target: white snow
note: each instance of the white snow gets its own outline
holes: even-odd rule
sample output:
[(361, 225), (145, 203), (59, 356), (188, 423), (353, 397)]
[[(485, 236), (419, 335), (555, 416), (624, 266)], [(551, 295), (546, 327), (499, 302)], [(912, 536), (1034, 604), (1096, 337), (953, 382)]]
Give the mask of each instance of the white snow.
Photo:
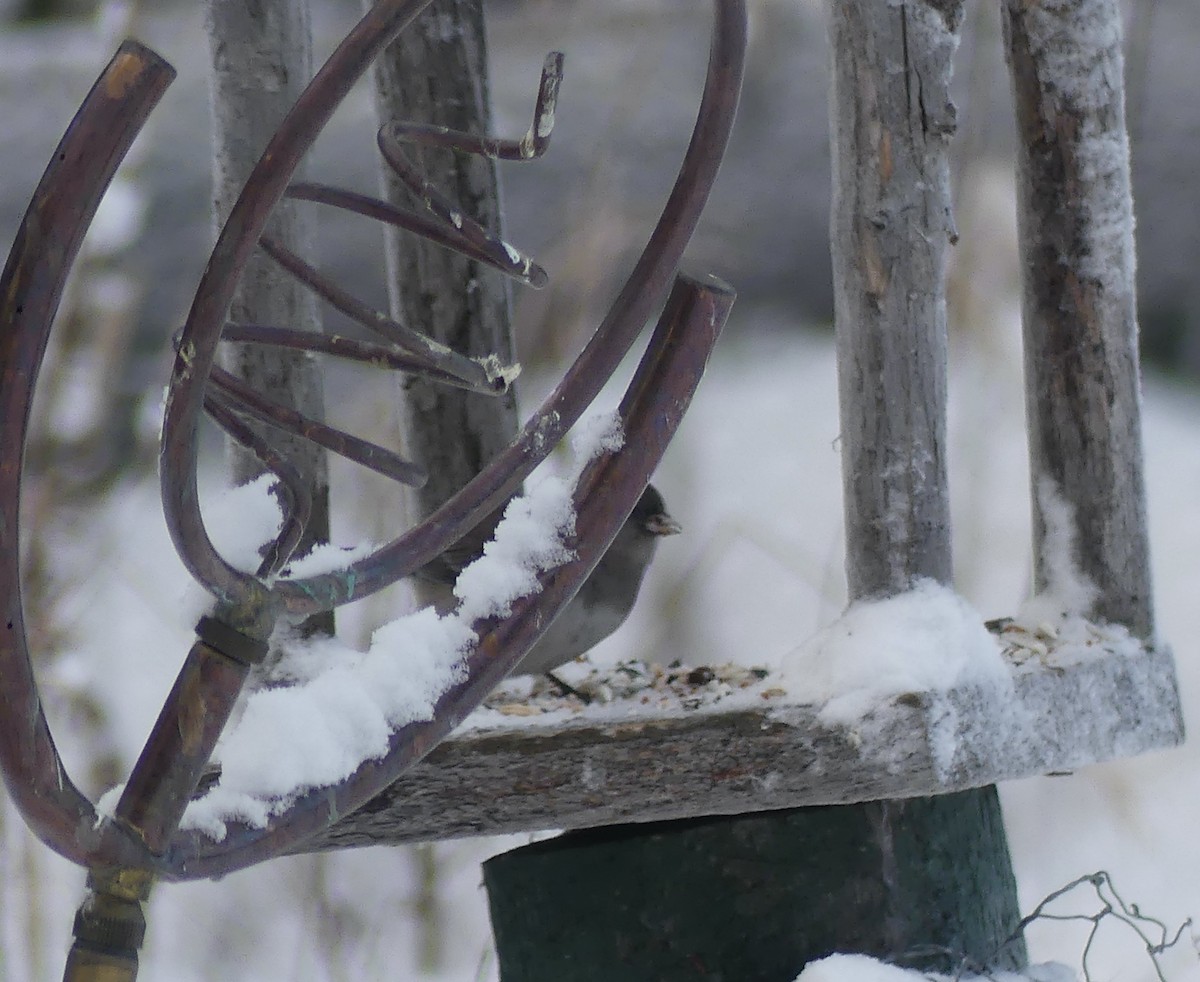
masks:
[(276, 480), (269, 473), (243, 485), (223, 490), (202, 512), (209, 537), (217, 551), (235, 568), (245, 572), (255, 572), (261, 560), (259, 549), (279, 533), (282, 522), (282, 513), (275, 495), (270, 491)]
[(1077, 982), (1076, 973), (1069, 966), (1054, 962), (1030, 965), (1024, 972), (993, 971), (984, 976), (967, 973), (950, 976), (904, 968), (861, 954), (836, 954), (810, 963), (797, 977), (795, 982), (948, 982), (952, 979), (956, 982), (1017, 982)]
[(353, 546), (340, 545), (333, 543), (322, 544), (315, 547), (306, 555), (301, 558), (289, 561), (283, 571), (288, 579), (302, 579), (341, 569), (369, 555), (378, 547), (376, 543), (363, 542)]
[(220, 785), (188, 807), (182, 826), (200, 829), (216, 839), (224, 838), (227, 820), (236, 819), (261, 827), (303, 791), (336, 783), (354, 773), (363, 762), (384, 756), (392, 730), (412, 721), (431, 719), (437, 699), (464, 676), (463, 653), (476, 638), (466, 622), (454, 616), (440, 618), (431, 609), (411, 614), (376, 631), (369, 652), (360, 654), (335, 641), (304, 643), (307, 673), (326, 654), (326, 667), (295, 685), (264, 688), (249, 695), (241, 717), (218, 748), (222, 769)]
[[(200, 493), (202, 517), (211, 542), (218, 553), (234, 568), (244, 572), (255, 573), (261, 561), (260, 549), (279, 533), (283, 519), (279, 503), (272, 490), (275, 480), (270, 474), (264, 474), (255, 480), (236, 487), (223, 486), (215, 490), (202, 488)], [(179, 616), (191, 626), (212, 609), (212, 596), (193, 580), (187, 579), (179, 593)]]
[(538, 572), (560, 565), (574, 556), (563, 544), (564, 537), (574, 531), (574, 512), (571, 499), (571, 486), (561, 479), (548, 478), (536, 485), (537, 492), (514, 500), (508, 507), (492, 541), (485, 544), (483, 555), (461, 572), (454, 587), (454, 594), (460, 602), (459, 615), (467, 624), (482, 617), (507, 616), (515, 600), (540, 589), (537, 579)]
[(1036, 492), (1045, 530), (1042, 546), (1042, 565), (1046, 582), (1045, 588), (1022, 605), (1018, 619), (1023, 625), (1037, 629), (1045, 624), (1056, 630), (1068, 621), (1081, 621), (1089, 615), (1097, 594), (1097, 588), (1078, 566), (1073, 507), (1063, 497), (1051, 478), (1042, 474), (1037, 480)]
[(916, 982), (924, 977), (922, 973), (891, 965), (866, 955), (856, 954), (835, 954), (810, 963), (797, 977), (795, 982)]
[[(352, 775), (363, 763), (386, 755), (392, 733), (408, 723), (431, 719), (438, 699), (465, 676), (464, 655), (478, 639), (471, 626), (480, 618), (508, 615), (515, 600), (540, 589), (537, 574), (573, 558), (562, 540), (574, 531), (573, 487), (580, 470), (599, 453), (616, 449), (622, 440), (618, 417), (608, 414), (580, 426), (571, 443), (577, 464), (566, 477), (545, 475), (532, 483), (527, 493), (511, 502), (482, 556), (462, 571), (454, 588), (458, 609), (441, 617), (430, 607), (398, 618), (374, 631), (368, 651), (359, 652), (335, 638), (302, 640), (279, 630), (274, 642), (283, 655), (272, 675), (276, 681), (291, 681), (250, 692), (239, 718), (230, 726), (215, 755), (223, 767), (220, 783), (202, 798), (191, 803), (183, 819), (183, 828), (200, 829), (215, 839), (224, 839), (228, 821), (235, 819), (260, 827), (306, 790), (332, 785)], [(263, 479), (224, 497), (243, 507), (238, 532), (248, 535), (267, 527)], [(330, 557), (321, 555), (315, 562), (322, 567)]]
[(853, 602), (842, 616), (784, 658), (779, 674), (798, 700), (823, 704), (819, 717), (826, 723), (852, 724), (889, 698), (906, 693), (940, 692), (969, 683), (1011, 687), (1011, 677), (995, 638), (984, 628), (982, 616), (950, 589), (932, 580), (922, 580), (906, 593), (880, 600)]
[(1050, 477), (1043, 475), (1034, 484), (1044, 528), (1041, 556), (1045, 587), (1021, 604), (1011, 624), (1005, 627), (1002, 636), (1009, 644), (1005, 652), (1018, 658), (1036, 655), (1044, 664), (1064, 667), (1096, 656), (1099, 652), (1115, 652), (1135, 657), (1142, 645), (1123, 625), (1098, 623), (1088, 619), (1097, 595), (1097, 587), (1079, 566), (1074, 510)]

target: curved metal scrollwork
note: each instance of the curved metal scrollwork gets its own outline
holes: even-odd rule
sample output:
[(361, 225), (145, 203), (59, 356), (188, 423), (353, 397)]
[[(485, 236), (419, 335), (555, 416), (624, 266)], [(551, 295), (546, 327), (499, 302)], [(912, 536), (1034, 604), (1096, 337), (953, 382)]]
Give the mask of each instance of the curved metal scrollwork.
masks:
[[(414, 123), (390, 123), (379, 132), (380, 151), (428, 209), (420, 214), (326, 185), (291, 182), (296, 167), (349, 89), (396, 34), (418, 15), (429, 0), (379, 0), (347, 36), (296, 102), (250, 176), (217, 240), (177, 345), (163, 427), (160, 468), (166, 525), (188, 570), (217, 598), (111, 820), (103, 821), (65, 774), (41, 708), (25, 639), (18, 566), (19, 493), (30, 406), (53, 315), (75, 252), (116, 166), (173, 75), (170, 66), (136, 42), (125, 42), (85, 101), (40, 183), (3, 273), (0, 315), (0, 430), (7, 455), (0, 462), (0, 673), (4, 694), (0, 719), (0, 765), (10, 792), (38, 836), (65, 857), (96, 871), (142, 871), (147, 878), (182, 879), (220, 875), (295, 848), (307, 836), (362, 804), (432, 748), (520, 659), (597, 562), (637, 500), (684, 412), (734, 297), (718, 282), (674, 277), (712, 184), (733, 123), (745, 46), (745, 0), (718, 0), (707, 79), (695, 129), (673, 191), (635, 268), (579, 358), (510, 445), (428, 519), (341, 570), (297, 579), (278, 576), (309, 519), (310, 496), (292, 464), (261, 433), (284, 429), (405, 483), (420, 483), (421, 469), (392, 452), (302, 416), (250, 389), (214, 364), (220, 342), (289, 347), (377, 363), (478, 392), (502, 392), (507, 384), (504, 366), (455, 354), (361, 303), (262, 232), (282, 197), (355, 211), (438, 242), (535, 286), (546, 280), (541, 268), (441, 198), (409, 164), (403, 146), (416, 143), (522, 161), (545, 151), (563, 63), (552, 54), (543, 68), (532, 128), (521, 140), (497, 140)], [(249, 671), (278, 617), (301, 617), (367, 596), (420, 568), (513, 494), (593, 400), (666, 296), (658, 326), (621, 406), (626, 446), (593, 461), (576, 485), (577, 556), (543, 576), (543, 591), (518, 602), (509, 617), (474, 624), (480, 641), (467, 657), (468, 677), (439, 699), (435, 719), (396, 730), (386, 757), (365, 763), (340, 785), (301, 796), (263, 828), (235, 827), (221, 844), (178, 829), (178, 821)], [(261, 459), (283, 486), (287, 520), (254, 574), (233, 568), (215, 549), (202, 520), (197, 493), (197, 422), (204, 411)], [(257, 248), (377, 336), (372, 342), (305, 334), (280, 326), (227, 324), (227, 312), (242, 269)]]

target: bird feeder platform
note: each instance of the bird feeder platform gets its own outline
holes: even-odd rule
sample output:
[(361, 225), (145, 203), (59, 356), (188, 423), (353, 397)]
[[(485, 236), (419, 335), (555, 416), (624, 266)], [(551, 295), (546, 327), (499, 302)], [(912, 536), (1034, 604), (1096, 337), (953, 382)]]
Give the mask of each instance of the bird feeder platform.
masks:
[(517, 698), (511, 681), (419, 764), (363, 807), (303, 844), (304, 851), (555, 829), (568, 829), (933, 795), (985, 786), (1004, 780), (1068, 772), (1080, 766), (1176, 745), (1183, 740), (1183, 723), (1170, 650), (1114, 640), (1100, 627), (1092, 644), (1083, 646), (992, 622), (1012, 676), (1011, 690), (987, 684), (894, 695), (851, 724), (823, 719), (822, 706), (798, 699), (800, 686), (783, 675), (736, 666), (664, 668), (633, 662), (593, 672), (576, 686), (594, 701), (547, 691)]

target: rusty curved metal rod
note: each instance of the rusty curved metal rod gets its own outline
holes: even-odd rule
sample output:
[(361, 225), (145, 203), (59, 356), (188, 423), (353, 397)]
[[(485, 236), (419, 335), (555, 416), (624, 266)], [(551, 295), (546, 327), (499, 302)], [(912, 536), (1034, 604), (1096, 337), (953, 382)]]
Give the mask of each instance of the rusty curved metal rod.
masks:
[(176, 548), (190, 573), (221, 601), (237, 604), (263, 600), (267, 594), (257, 579), (238, 572), (218, 555), (206, 531), (199, 508), (197, 481), (197, 429), (204, 396), (204, 387), (240, 273), (256, 248), (266, 222), (301, 159), (348, 92), (386, 45), (428, 5), (429, 0), (382, 0), (371, 7), (324, 64), (267, 146), (264, 158), (252, 172), (221, 231), (193, 301), (175, 360), (164, 414), (160, 461), (161, 486), (166, 524)]
[(648, 243), (618, 297), (578, 359), (515, 441), (427, 520), (341, 571), (274, 583), (269, 587), (230, 566), (213, 547), (200, 515), (196, 485), (196, 417), (236, 278), (262, 233), (266, 218), (284, 192), (294, 168), (338, 103), (380, 49), (422, 10), (428, 0), (379, 0), (326, 63), (277, 132), (248, 181), (221, 234), (195, 298), (175, 365), (164, 419), (161, 470), (165, 519), (178, 552), (192, 575), (222, 601), (230, 604), (274, 602), (291, 615), (303, 616), (366, 596), (408, 575), (433, 558), (513, 494), (583, 413), (623, 358), (663, 297), (706, 201), (732, 128), (740, 87), (746, 44), (746, 0), (717, 0), (707, 76), (693, 134), (673, 189)]
[(551, 52), (544, 61), (531, 128), (521, 139), (515, 140), (472, 134), (442, 126), (395, 120), (380, 127), (376, 142), (387, 164), (433, 217), (432, 226), (440, 231), (429, 237), (535, 288), (542, 288), (549, 282), (545, 270), (533, 260), (465, 213), (421, 174), (402, 148), (405, 143), (477, 154), (502, 160), (525, 161), (540, 157), (548, 147), (554, 123), (558, 92), (563, 78), (563, 56), (561, 52)]
[(428, 475), (425, 469), (380, 446), (343, 432), (302, 414), (288, 406), (264, 396), (246, 382), (223, 369), (214, 367), (209, 378), (210, 396), (233, 412), (247, 414), (261, 422), (319, 446), (403, 484), (420, 488), (427, 480)]
[(442, 126), (408, 122), (392, 122), (380, 128), (378, 139), (382, 154), (403, 181), (426, 207), (425, 213), (408, 210), (370, 196), (314, 182), (298, 182), (288, 186), (285, 197), (321, 203), (363, 215), (412, 232), (499, 271), (534, 288), (544, 287), (549, 280), (544, 268), (468, 216), (420, 175), (399, 145), (406, 142), (511, 161), (524, 161), (539, 158), (549, 146), (563, 71), (563, 53), (551, 52), (544, 62), (531, 127), (522, 138), (515, 140), (467, 133)]
[(417, 198), (440, 226), (457, 234), (448, 237), (460, 241), (462, 246), (452, 246), (458, 250), (480, 256), (484, 263), (539, 290), (547, 284), (548, 276), (541, 266), (461, 211), (459, 207), (424, 178), (399, 145), (398, 137), (389, 135), (389, 131), (402, 132), (400, 124), (390, 124), (379, 131), (377, 143), (389, 167)]
[(229, 323), (224, 330), (221, 341), (267, 345), (327, 355), (348, 361), (358, 362), (376, 367), (419, 374), (424, 381), (465, 389), (480, 395), (498, 396), (504, 393), (493, 384), (483, 386), (473, 385), (438, 368), (429, 361), (393, 346), (364, 341), (339, 335), (331, 335), (308, 330), (258, 325)]
[[(431, 720), (406, 725), (392, 734), (387, 756), (363, 763), (351, 778), (336, 786), (309, 791), (262, 829), (231, 822), (224, 842), (216, 843), (196, 831), (177, 833), (156, 872), (165, 879), (184, 880), (222, 876), (289, 851), (301, 851), (304, 840), (367, 802), (437, 745), (513, 668), (543, 633), (546, 623), (571, 599), (609, 546), (649, 480), (687, 408), (733, 302), (733, 289), (711, 278), (703, 282), (680, 277), (667, 303), (654, 336), (620, 407), (626, 440), (621, 450), (597, 458), (584, 471), (573, 494), (577, 514), (574, 559), (541, 577), (542, 591), (517, 601), (507, 619), (478, 621), (472, 626), (480, 639), (467, 656), (468, 676), (438, 700)], [(625, 503), (614, 510), (612, 501)]]
[(531, 160), (543, 155), (549, 146), (554, 123), (558, 93), (563, 79), (564, 55), (556, 51), (548, 54), (543, 65), (531, 128), (520, 140), (513, 140), (468, 133), (437, 125), (411, 122), (392, 122), (381, 128), (389, 142), (413, 142), (424, 146), (444, 148), (509, 161)]
[(82, 865), (110, 864), (137, 865), (148, 861), (142, 845), (119, 830), (98, 827), (94, 806), (73, 784), (60, 761), (39, 699), (27, 644), (20, 587), (19, 550), (19, 496), (31, 404), (49, 333), (68, 272), (104, 192), (147, 117), (175, 76), (174, 68), (138, 42), (125, 41), (99, 77), (60, 142), (36, 190), (20, 226), (0, 282), (3, 305), (0, 340), (0, 442), (7, 452), (0, 461), (0, 602), (4, 606), (0, 632), (0, 764), (8, 790), (34, 834), (62, 856)]
[[(367, 195), (314, 182), (298, 182), (289, 186), (285, 196), (292, 199), (324, 204), (371, 218), (413, 233), (490, 267), (535, 288), (542, 288), (548, 281), (548, 276), (541, 266), (519, 253), (505, 242), (456, 211), (448, 213), (457, 217), (457, 225), (454, 219), (440, 213), (427, 214), (408, 210)], [(458, 225), (472, 224), (483, 232), (484, 244), (460, 231)], [(519, 261), (513, 261), (512, 255), (517, 256)]]
[(484, 362), (461, 355), (418, 331), (406, 326), (359, 300), (293, 252), (265, 235), (258, 243), (268, 256), (299, 281), (353, 320), (405, 350), (433, 362), (441, 369), (473, 385), (488, 385), (504, 387), (505, 373), (490, 370)]

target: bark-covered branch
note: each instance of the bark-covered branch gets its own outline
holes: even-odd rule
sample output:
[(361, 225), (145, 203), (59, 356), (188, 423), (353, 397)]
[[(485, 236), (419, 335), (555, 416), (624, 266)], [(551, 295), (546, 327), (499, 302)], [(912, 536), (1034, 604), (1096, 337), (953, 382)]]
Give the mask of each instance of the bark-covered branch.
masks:
[(1048, 585), (1045, 492), (1059, 494), (1073, 512), (1077, 565), (1098, 589), (1093, 615), (1126, 625), (1144, 639), (1154, 633), (1145, 510), (1135, 296), (1134, 228), (1125, 114), (1120, 10), (1114, 0), (1057, 0), (1030, 5), (1010, 0), (1005, 5), (1005, 28), (1019, 137), (1017, 172), (1028, 424), (1034, 497), (1036, 570), (1039, 589)]
[[(214, 208), (218, 227), (225, 219), (272, 134), (312, 76), (312, 45), (308, 0), (272, 0), (250, 4), (240, 0), (208, 0), (206, 18), (212, 61), (212, 97), (214, 128)], [(324, 400), (319, 367), (308, 353), (237, 344), (226, 353), (226, 366), (260, 393), (269, 395), (315, 421), (324, 419)], [(317, 301), (310, 291), (261, 252), (248, 261), (229, 312), (232, 322), (270, 324), (315, 331), (321, 330)], [(301, 479), (312, 491), (313, 508), (298, 555), (329, 536), (328, 474), (323, 450), (308, 442), (278, 432), (271, 437), (299, 469)], [(267, 235), (301, 255), (310, 254), (309, 235), (302, 205), (286, 200), (280, 202), (267, 226)], [(244, 482), (264, 472), (256, 456), (235, 445), (232, 464), (235, 483)]]
[[(479, 0), (436, 0), (396, 40), (376, 64), (377, 100), (381, 121), (411, 120), (479, 134), (491, 132), (491, 113), (483, 12)], [(503, 365), (514, 360), (508, 284), (501, 274), (428, 239), (389, 228), (386, 233), (390, 294), (394, 318), (462, 354), (473, 356), (497, 355)], [(413, 378), (405, 382), (403, 432), (406, 455), (425, 466), (431, 478), (417, 494), (417, 517), (428, 515), (459, 489), (516, 436), (518, 420), (514, 393), (499, 397), (482, 396)], [(405, 149), (427, 179), (484, 227), (500, 231), (501, 217), (495, 161), (484, 157), (413, 145)], [(385, 171), (385, 196), (398, 205), (413, 205), (412, 194), (394, 174)]]
[(838, 352), (849, 593), (854, 598), (902, 592), (919, 576), (950, 582), (951, 564), (945, 429), (946, 389), (946, 324), (944, 276), (947, 249), (955, 236), (950, 210), (948, 144), (957, 124), (948, 89), (961, 12), (959, 3), (879, 3), (872, 0), (835, 0), (831, 7), (833, 205), (831, 231)]

